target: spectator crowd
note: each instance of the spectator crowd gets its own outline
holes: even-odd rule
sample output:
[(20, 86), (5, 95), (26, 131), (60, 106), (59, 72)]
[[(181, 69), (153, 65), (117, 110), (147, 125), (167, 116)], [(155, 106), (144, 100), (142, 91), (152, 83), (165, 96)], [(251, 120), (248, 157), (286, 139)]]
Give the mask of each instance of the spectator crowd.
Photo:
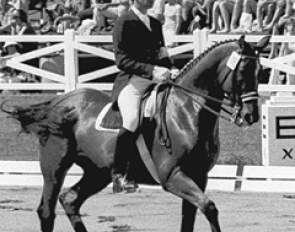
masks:
[[(164, 36), (168, 36), (178, 34), (188, 34), (193, 32), (197, 28), (201, 29), (206, 28), (212, 33), (269, 33), (282, 34), (287, 31), (286, 25), (291, 22), (295, 12), (295, 0), (155, 0), (153, 8), (148, 11), (150, 15), (160, 20), (163, 25)], [(10, 34), (14, 35), (33, 34), (62, 33), (68, 28), (72, 28), (76, 30), (77, 34), (84, 35), (98, 34), (111, 32), (113, 23), (121, 15), (128, 10), (133, 0), (22, 0), (0, 0), (0, 34)], [(42, 14), (39, 19), (39, 26), (32, 26), (31, 10), (39, 4), (44, 7)], [(168, 46), (173, 46), (173, 44), (168, 44)]]
[[(162, 22), (163, 28), (164, 36), (168, 36), (178, 34), (188, 34), (193, 32), (197, 28), (201, 29), (206, 27), (212, 33), (268, 33), (283, 34), (286, 29), (285, 26), (287, 21), (294, 17), (295, 5), (295, 0), (155, 0), (153, 8), (149, 10), (149, 14)], [(114, 21), (121, 15), (128, 10), (133, 0), (22, 0), (0, 0), (0, 34), (11, 34), (15, 35), (32, 34), (62, 33), (68, 28), (72, 28), (76, 30), (77, 34), (84, 35), (98, 34), (111, 32)], [(39, 25), (36, 24), (36, 18), (32, 19), (32, 9), (38, 5), (44, 7), (39, 20)], [(31, 25), (34, 19), (34, 26)], [(168, 44), (169, 47), (175, 44)]]
[[(172, 35), (183, 34), (191, 34), (196, 28), (201, 29), (206, 28), (212, 33), (247, 33), (278, 34), (295, 35), (295, 0), (155, 0), (154, 5), (149, 11), (149, 15), (160, 20), (163, 26), (163, 33), (165, 38)], [(126, 12), (132, 4), (132, 0), (0, 0), (0, 34), (17, 35), (42, 34), (62, 34), (66, 29), (70, 28), (75, 29), (76, 33), (80, 35), (93, 35), (111, 33), (113, 24), (118, 17)], [(37, 44), (31, 43), (15, 43), (10, 41), (5, 43), (0, 43), (2, 57), (4, 55), (23, 53), (36, 49)], [(287, 43), (279, 47), (278, 44), (273, 44), (270, 54), (270, 58), (280, 55), (295, 52), (294, 43), (289, 44)], [(41, 13), (37, 19), (34, 15), (37, 10)], [(167, 43), (167, 46), (174, 46), (174, 43)]]

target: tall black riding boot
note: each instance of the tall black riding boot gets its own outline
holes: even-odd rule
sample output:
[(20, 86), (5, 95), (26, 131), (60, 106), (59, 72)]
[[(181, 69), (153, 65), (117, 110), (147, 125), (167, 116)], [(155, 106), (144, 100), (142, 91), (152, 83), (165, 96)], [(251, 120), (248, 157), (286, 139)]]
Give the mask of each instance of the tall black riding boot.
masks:
[(134, 152), (136, 136), (135, 133), (129, 131), (123, 128), (122, 128), (119, 133), (116, 148), (114, 155), (114, 160), (112, 173), (113, 187), (113, 192), (116, 193), (122, 192), (125, 189), (130, 192), (136, 188), (135, 183), (133, 182), (128, 183), (128, 180), (124, 177), (126, 172), (126, 167), (129, 160), (130, 155)]

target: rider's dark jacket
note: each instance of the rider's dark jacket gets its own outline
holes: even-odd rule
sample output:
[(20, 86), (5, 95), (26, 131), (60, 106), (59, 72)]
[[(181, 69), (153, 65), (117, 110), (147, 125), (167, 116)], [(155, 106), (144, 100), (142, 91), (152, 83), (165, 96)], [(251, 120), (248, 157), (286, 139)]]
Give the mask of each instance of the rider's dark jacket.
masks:
[(173, 67), (170, 58), (159, 59), (159, 51), (161, 47), (165, 46), (163, 36), (161, 23), (157, 19), (150, 17), (150, 24), (151, 30), (149, 30), (133, 11), (131, 8), (129, 11), (117, 19), (113, 31), (113, 36), (115, 59), (116, 64), (120, 71), (114, 83), (112, 97), (113, 102), (116, 101), (120, 92), (127, 84), (132, 75), (136, 75), (148, 79), (152, 79), (152, 72), (155, 65), (169, 68)]

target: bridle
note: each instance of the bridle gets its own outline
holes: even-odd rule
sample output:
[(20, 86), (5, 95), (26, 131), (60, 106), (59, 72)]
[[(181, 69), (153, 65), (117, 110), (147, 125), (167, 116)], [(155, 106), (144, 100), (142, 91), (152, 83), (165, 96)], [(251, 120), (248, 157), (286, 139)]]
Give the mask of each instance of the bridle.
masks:
[[(179, 89), (184, 93), (194, 95), (200, 97), (202, 97), (207, 100), (221, 105), (221, 109), (228, 115), (226, 116), (218, 112), (202, 102), (192, 96), (193, 101), (197, 102), (205, 109), (211, 113), (215, 115), (239, 126), (243, 123), (243, 119), (239, 116), (241, 116), (242, 105), (239, 102), (243, 103), (259, 99), (258, 91), (253, 91), (243, 94), (239, 96), (240, 100), (237, 105), (233, 96), (225, 97), (225, 99), (221, 100), (217, 98), (208, 95), (200, 91), (191, 89), (177, 84), (171, 81), (167, 81), (167, 84)], [(240, 60), (236, 66), (234, 70), (228, 69), (230, 70), (225, 76), (224, 81), (230, 77), (228, 76), (236, 75), (239, 70), (240, 63), (245, 59), (251, 59), (260, 60), (259, 55), (255, 56), (246, 55), (242, 54)], [(223, 106), (227, 106), (231, 109), (229, 110)]]

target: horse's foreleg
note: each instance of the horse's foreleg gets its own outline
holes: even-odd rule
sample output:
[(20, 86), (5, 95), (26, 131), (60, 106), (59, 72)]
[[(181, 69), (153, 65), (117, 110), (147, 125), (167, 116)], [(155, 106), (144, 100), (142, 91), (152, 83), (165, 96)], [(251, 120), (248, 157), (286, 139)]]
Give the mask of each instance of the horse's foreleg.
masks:
[(82, 177), (77, 184), (70, 188), (66, 190), (59, 196), (59, 200), (63, 207), (75, 231), (76, 232), (88, 232), (84, 224), (80, 215), (80, 209), (85, 200), (89, 198), (92, 195), (96, 193), (106, 187), (111, 180), (110, 173), (106, 171), (99, 171), (91, 172), (87, 169)]
[[(170, 176), (167, 180), (163, 185), (163, 186), (167, 191), (172, 193), (178, 196), (187, 201), (194, 206), (200, 209), (201, 211), (206, 217), (210, 224), (211, 230), (213, 232), (219, 232), (221, 231), (218, 219), (218, 211), (216, 207), (214, 202), (207, 197), (204, 192), (192, 179), (187, 176), (179, 169), (174, 169), (176, 170), (172, 171)], [(190, 215), (184, 216), (183, 220), (190, 220), (190, 224), (193, 224), (192, 218), (193, 214), (195, 214), (189, 206), (183, 206), (186, 207), (185, 212), (189, 212), (190, 210)], [(193, 226), (191, 225), (183, 225), (182, 228), (183, 228), (182, 232), (192, 232)]]
[(193, 205), (189, 202), (187, 200), (183, 200), (182, 203), (182, 217), (181, 228), (181, 232), (192, 231), (193, 231), (194, 227), (195, 217), (196, 217), (197, 207)]

